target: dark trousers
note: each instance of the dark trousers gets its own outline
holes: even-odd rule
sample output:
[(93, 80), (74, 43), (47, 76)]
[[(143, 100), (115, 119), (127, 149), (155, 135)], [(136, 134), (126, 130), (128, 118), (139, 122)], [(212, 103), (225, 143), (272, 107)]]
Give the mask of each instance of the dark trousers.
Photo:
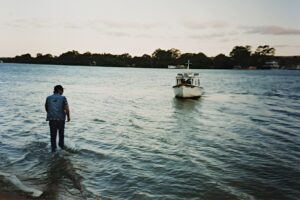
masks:
[(50, 120), (49, 123), (50, 128), (51, 144), (51, 148), (52, 152), (55, 152), (57, 147), (56, 146), (57, 130), (59, 133), (59, 147), (62, 149), (64, 149), (64, 133), (65, 121), (63, 120)]

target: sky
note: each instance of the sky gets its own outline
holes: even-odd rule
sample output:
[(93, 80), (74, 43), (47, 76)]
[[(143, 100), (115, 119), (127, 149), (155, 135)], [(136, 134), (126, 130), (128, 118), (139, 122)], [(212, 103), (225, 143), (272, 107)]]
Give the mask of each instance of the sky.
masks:
[(270, 45), (276, 49), (276, 55), (300, 55), (300, 0), (161, 0), (0, 0), (0, 57), (9, 57), (29, 53), (34, 57), (38, 53), (45, 54), (49, 53), (57, 56), (66, 51), (75, 50), (83, 53), (88, 51), (92, 53), (108, 53), (117, 54), (128, 53), (134, 56), (140, 56), (144, 54), (151, 54), (158, 48), (164, 49), (177, 48), (183, 53), (197, 53), (202, 52), (209, 56), (215, 56), (220, 53), (228, 55), (234, 46), (251, 45), (253, 51), (260, 45)]

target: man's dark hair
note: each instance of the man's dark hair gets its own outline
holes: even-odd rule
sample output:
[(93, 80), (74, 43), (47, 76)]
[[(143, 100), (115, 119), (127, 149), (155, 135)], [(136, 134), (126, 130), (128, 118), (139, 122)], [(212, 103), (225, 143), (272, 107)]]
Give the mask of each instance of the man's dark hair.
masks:
[(60, 85), (56, 85), (54, 88), (54, 93), (58, 93), (59, 91), (63, 91), (63, 87)]

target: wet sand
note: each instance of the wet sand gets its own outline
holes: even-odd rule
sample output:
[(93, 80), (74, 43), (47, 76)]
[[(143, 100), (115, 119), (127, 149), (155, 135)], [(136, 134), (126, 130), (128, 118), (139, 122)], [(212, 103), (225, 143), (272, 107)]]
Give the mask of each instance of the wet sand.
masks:
[(0, 192), (0, 200), (29, 200), (29, 198), (27, 198), (24, 196), (19, 195), (12, 193), (4, 192)]

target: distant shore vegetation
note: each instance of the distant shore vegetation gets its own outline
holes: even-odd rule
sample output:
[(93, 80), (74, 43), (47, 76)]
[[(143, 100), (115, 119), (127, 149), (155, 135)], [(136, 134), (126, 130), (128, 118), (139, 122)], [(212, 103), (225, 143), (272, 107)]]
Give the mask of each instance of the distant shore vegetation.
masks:
[(124, 67), (151, 68), (167, 68), (168, 65), (177, 66), (184, 65), (189, 59), (192, 64), (192, 68), (197, 69), (231, 69), (235, 68), (248, 69), (264, 69), (267, 62), (277, 62), (280, 68), (292, 69), (300, 66), (300, 56), (275, 56), (275, 48), (265, 45), (258, 46), (253, 52), (252, 47), (247, 45), (248, 46), (235, 46), (230, 53), (229, 56), (223, 54), (219, 54), (214, 57), (209, 57), (202, 53), (183, 53), (178, 49), (172, 48), (168, 50), (156, 49), (151, 55), (145, 54), (141, 56), (131, 56), (130, 54), (126, 53), (119, 55), (115, 55), (108, 53), (101, 53), (103, 54), (87, 52), (81, 54), (76, 50), (65, 52), (58, 56), (54, 56), (50, 54), (44, 54), (38, 53), (35, 58), (28, 54), (19, 55), (12, 58), (0, 58), (1, 61), (7, 63), (17, 63), (40, 64), (72, 65), (95, 66)]

